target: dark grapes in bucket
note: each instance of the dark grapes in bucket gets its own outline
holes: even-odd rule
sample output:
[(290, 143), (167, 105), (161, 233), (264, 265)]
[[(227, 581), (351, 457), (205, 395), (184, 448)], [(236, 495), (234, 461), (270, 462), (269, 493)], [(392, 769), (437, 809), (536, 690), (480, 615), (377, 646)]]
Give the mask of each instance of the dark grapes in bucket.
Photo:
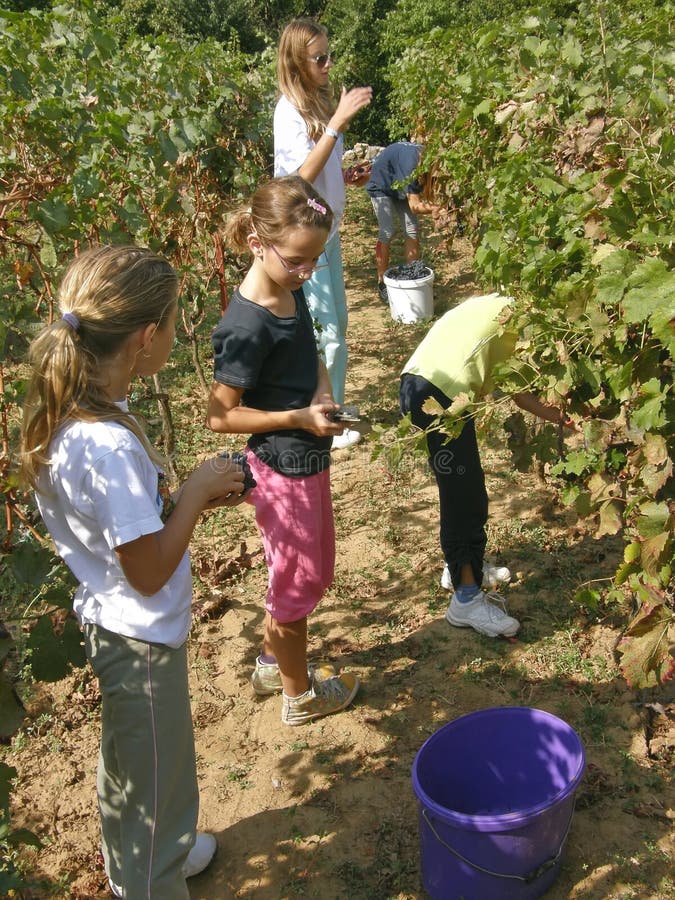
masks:
[(244, 473), (244, 480), (243, 484), (244, 492), (256, 487), (257, 483), (253, 476), (249, 465), (247, 461), (247, 457), (245, 452), (231, 452), (225, 451), (219, 455), (224, 459), (230, 459), (234, 462), (240, 465)]
[(409, 281), (422, 279), (428, 277), (431, 273), (431, 269), (418, 259), (401, 265), (389, 268), (384, 274), (389, 278), (396, 281)]

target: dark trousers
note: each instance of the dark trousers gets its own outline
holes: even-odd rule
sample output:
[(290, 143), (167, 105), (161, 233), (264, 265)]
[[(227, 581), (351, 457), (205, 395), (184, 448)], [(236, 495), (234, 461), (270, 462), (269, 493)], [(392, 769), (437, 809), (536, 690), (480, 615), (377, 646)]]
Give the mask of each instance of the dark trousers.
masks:
[[(458, 437), (449, 441), (440, 431), (429, 431), (426, 437), (430, 464), (437, 482), (440, 511), (440, 543), (454, 586), (459, 586), (461, 569), (464, 564), (470, 564), (477, 584), (481, 584), (485, 549), (488, 500), (473, 419), (468, 417)], [(434, 422), (434, 417), (423, 411), (422, 406), (429, 397), (433, 397), (446, 410), (453, 401), (427, 380), (417, 375), (404, 374), (401, 379), (400, 392), (400, 406), (403, 414), (410, 413), (412, 422), (421, 429), (425, 429)]]

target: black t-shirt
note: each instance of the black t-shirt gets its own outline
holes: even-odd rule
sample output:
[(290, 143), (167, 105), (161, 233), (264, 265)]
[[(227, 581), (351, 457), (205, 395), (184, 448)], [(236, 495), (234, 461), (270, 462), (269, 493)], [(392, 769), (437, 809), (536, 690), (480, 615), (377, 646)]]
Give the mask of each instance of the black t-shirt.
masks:
[[(243, 390), (241, 404), (251, 408), (269, 411), (300, 409), (309, 406), (318, 384), (318, 356), (312, 320), (308, 310), (302, 289), (293, 292), (296, 303), (296, 315), (289, 317), (278, 317), (266, 308), (244, 298), (237, 288), (212, 337), (214, 356), (214, 381)], [(260, 459), (279, 473), (292, 477), (303, 477), (323, 471), (330, 463), (331, 437), (320, 437), (301, 429), (287, 429), (251, 435), (247, 443)]]

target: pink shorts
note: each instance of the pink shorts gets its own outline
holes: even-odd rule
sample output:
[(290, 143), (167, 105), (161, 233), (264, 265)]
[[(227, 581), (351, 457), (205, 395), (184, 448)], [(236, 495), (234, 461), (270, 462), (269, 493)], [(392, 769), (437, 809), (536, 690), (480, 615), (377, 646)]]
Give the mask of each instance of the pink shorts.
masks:
[(266, 608), (272, 617), (282, 623), (298, 621), (312, 612), (333, 580), (335, 560), (335, 534), (329, 468), (318, 474), (296, 478), (281, 475), (261, 461), (250, 449), (246, 456), (257, 485), (250, 495), (250, 501), (255, 509), (257, 523), (261, 533), (269, 575)]

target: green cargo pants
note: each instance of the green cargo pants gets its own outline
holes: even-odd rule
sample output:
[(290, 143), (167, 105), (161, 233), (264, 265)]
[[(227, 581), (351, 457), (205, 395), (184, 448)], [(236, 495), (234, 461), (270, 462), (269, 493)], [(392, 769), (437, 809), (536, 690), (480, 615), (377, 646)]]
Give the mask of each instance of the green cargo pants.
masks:
[(195, 840), (198, 809), (198, 795), (193, 727), (189, 699), (186, 643), (178, 649), (123, 637), (98, 626), (84, 625), (85, 651), (99, 682), (102, 696), (102, 725), (97, 784), (105, 867), (110, 881), (123, 888), (125, 900), (190, 900), (182, 867)]

